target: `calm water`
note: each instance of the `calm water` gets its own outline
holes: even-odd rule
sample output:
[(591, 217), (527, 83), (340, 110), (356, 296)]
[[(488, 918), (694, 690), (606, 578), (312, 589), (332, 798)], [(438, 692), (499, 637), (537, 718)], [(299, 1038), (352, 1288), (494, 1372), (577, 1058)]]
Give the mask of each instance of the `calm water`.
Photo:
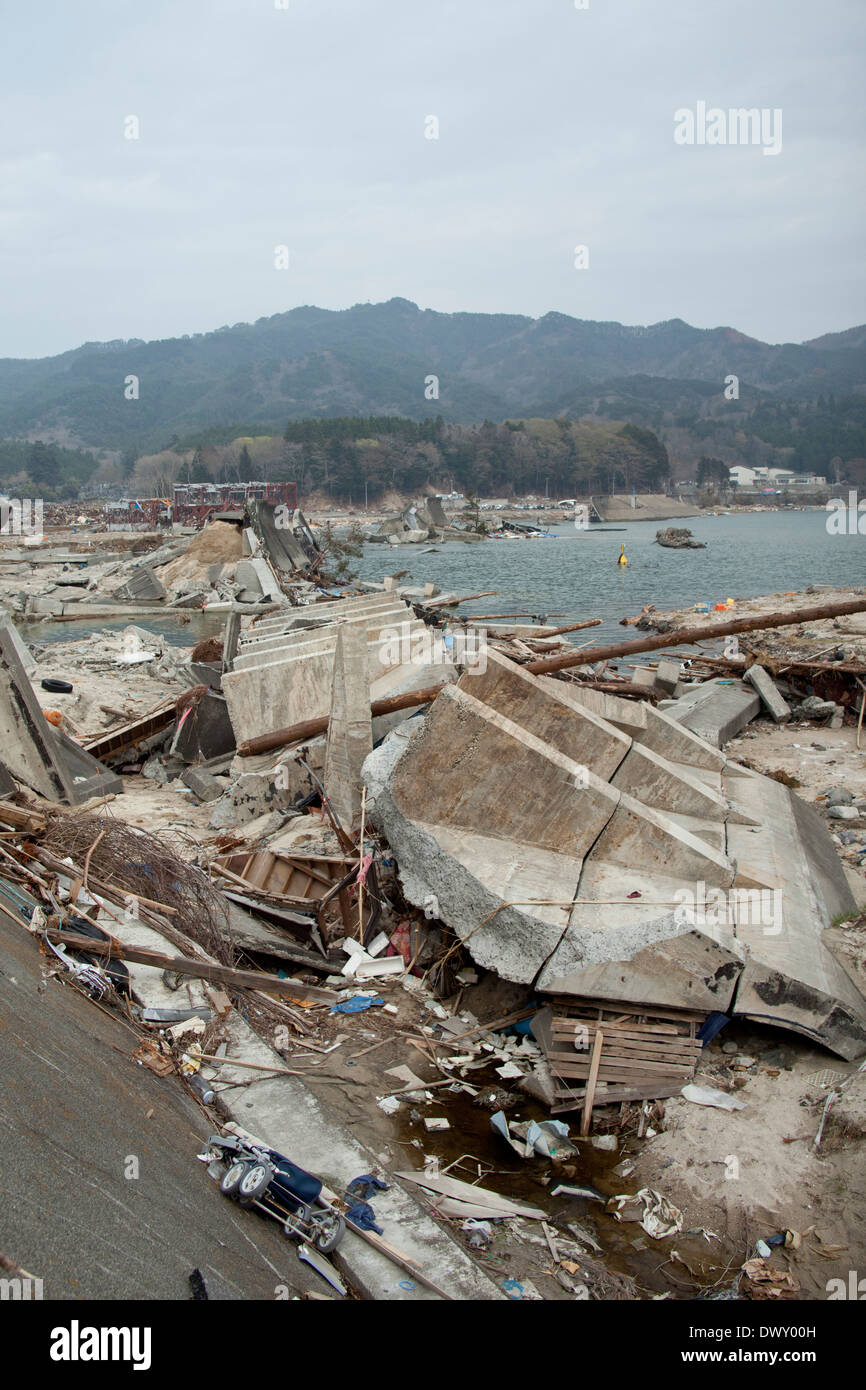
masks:
[(162, 636), (168, 645), (190, 647), (207, 637), (222, 638), (226, 619), (226, 613), (208, 613), (192, 610), (183, 616), (153, 617), (131, 615), (127, 617), (63, 621), (17, 622), (23, 637), (31, 645), (53, 642), (66, 643), (85, 639), (103, 630), (121, 631), (128, 626), (133, 625)]
[[(414, 583), (433, 581), (444, 591), (470, 592), (494, 590), (498, 596), (460, 606), (460, 613), (494, 613), (524, 610), (540, 615), (564, 613), (558, 624), (601, 616), (604, 626), (592, 630), (593, 640), (627, 640), (629, 635), (618, 623), (622, 617), (635, 615), (649, 602), (661, 610), (807, 588), (807, 584), (866, 586), (866, 536), (827, 534), (825, 511), (700, 516), (682, 521), (632, 523), (615, 532), (577, 531), (572, 524), (555, 528), (555, 539), (533, 541), (430, 544), (403, 547), (367, 546), (358, 572), (373, 581), (402, 569), (410, 569)], [(669, 550), (655, 544), (655, 531), (668, 525), (688, 526), (695, 538), (706, 542), (707, 550)], [(630, 564), (624, 570), (615, 565), (622, 542)], [(584, 642), (590, 633), (579, 633), (573, 640)]]
[[(635, 616), (650, 602), (661, 610), (807, 588), (810, 583), (866, 587), (866, 536), (829, 536), (824, 511), (701, 516), (684, 521), (696, 538), (707, 542), (707, 550), (673, 551), (655, 544), (656, 529), (671, 523), (632, 523), (617, 531), (579, 531), (569, 524), (556, 527), (554, 540), (429, 544), (401, 547), (366, 545), (362, 560), (355, 562), (360, 576), (374, 581), (406, 568), (417, 585), (432, 580), (445, 592), (496, 591), (496, 596), (460, 606), (459, 613), (496, 613), (523, 610), (539, 615), (564, 614), (555, 624), (601, 616), (603, 626), (574, 636), (576, 642), (626, 641), (630, 635), (619, 624), (620, 618)], [(222, 636), (226, 615), (192, 612), (186, 621), (170, 617), (28, 624), (21, 627), (29, 642), (75, 641), (103, 628), (120, 630), (130, 622), (163, 635), (169, 644), (189, 646), (206, 636)], [(630, 565), (623, 570), (615, 564), (623, 542)]]

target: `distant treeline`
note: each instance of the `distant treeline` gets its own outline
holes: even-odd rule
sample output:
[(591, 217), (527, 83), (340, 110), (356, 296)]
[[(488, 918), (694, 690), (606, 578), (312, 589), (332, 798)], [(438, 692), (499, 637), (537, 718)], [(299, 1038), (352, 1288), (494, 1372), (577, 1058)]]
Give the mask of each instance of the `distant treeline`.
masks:
[(537, 493), (564, 496), (616, 489), (663, 490), (670, 476), (670, 461), (665, 447), (652, 430), (612, 422), (530, 419), (462, 426), (438, 417), (421, 422), (399, 417), (344, 417), (290, 422), (285, 431), (283, 453), (277, 465), (281, 477), (298, 481), (304, 493), (321, 489), (340, 497), (376, 496), (392, 489), (407, 493), (429, 486), (442, 490), (482, 495)]
[(74, 496), (92, 475), (98, 463), (91, 453), (40, 441), (0, 440), (0, 485), (6, 491), (25, 497), (38, 497), (48, 501)]

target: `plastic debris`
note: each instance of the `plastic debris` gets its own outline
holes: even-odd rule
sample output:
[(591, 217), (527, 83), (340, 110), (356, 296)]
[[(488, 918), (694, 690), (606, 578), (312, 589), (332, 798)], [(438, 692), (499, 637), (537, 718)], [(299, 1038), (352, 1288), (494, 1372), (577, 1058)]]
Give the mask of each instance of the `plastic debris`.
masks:
[(374, 1006), (380, 1006), (385, 1003), (381, 998), (362, 995), (357, 995), (333, 1006), (329, 1012), (333, 1014), (355, 1014), (363, 1012)]
[(683, 1213), (660, 1193), (652, 1189), (644, 1188), (633, 1194), (622, 1194), (612, 1197), (606, 1207), (620, 1221), (638, 1221), (644, 1231), (654, 1239), (663, 1239), (680, 1231), (683, 1226)]
[(681, 1095), (687, 1100), (696, 1104), (718, 1108), (730, 1111), (741, 1110), (747, 1108), (746, 1104), (727, 1092), (711, 1087), (688, 1084), (681, 1089)]

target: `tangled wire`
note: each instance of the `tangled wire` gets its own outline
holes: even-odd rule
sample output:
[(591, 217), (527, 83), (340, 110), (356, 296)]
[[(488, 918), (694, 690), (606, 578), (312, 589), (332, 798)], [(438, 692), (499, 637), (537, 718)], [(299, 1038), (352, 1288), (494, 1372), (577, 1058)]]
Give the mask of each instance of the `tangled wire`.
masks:
[(57, 810), (44, 812), (47, 824), (39, 842), (59, 858), (71, 857), (78, 871), (82, 870), (89, 854), (88, 871), (94, 890), (98, 891), (97, 879), (115, 889), (173, 909), (170, 920), (179, 931), (196, 942), (219, 961), (230, 965), (233, 959), (229, 928), (229, 913), (225, 900), (202, 871), (181, 859), (160, 835), (149, 833), (107, 816), (72, 814)]

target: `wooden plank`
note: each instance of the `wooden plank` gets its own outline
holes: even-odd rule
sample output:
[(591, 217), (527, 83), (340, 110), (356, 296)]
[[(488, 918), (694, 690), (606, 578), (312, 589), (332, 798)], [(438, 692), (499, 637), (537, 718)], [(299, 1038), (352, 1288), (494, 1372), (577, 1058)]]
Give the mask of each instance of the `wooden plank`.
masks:
[[(642, 1059), (623, 1059), (615, 1057), (608, 1057), (606, 1050), (601, 1066), (603, 1071), (614, 1069), (621, 1072), (677, 1075), (692, 1076), (696, 1070), (694, 1064), (675, 1061), (668, 1063), (657, 1063), (647, 1062)], [(557, 1062), (549, 1060), (552, 1072), (557, 1075), (572, 1076), (587, 1076), (591, 1062), (590, 1056)]]
[(311, 1002), (332, 1004), (337, 997), (334, 991), (313, 987), (282, 979), (264, 972), (238, 970), (215, 963), (181, 957), (173, 957), (157, 952), (129, 946), (113, 938), (107, 942), (47, 928), (46, 934), (49, 940), (73, 950), (81, 950), (93, 955), (100, 955), (125, 960), (242, 988), (250, 988)]
[[(627, 1050), (631, 1048), (648, 1048), (652, 1052), (682, 1052), (686, 1056), (698, 1056), (702, 1049), (698, 1041), (683, 1037), (671, 1038), (661, 1038), (655, 1033), (650, 1033), (645, 1037), (624, 1037), (617, 1033), (612, 1038), (605, 1028), (605, 1036), (611, 1047)], [(576, 1052), (586, 1051), (595, 1035), (595, 1029), (588, 1029), (584, 1034), (579, 1031), (573, 1035), (558, 1033), (553, 1034), (553, 1044), (557, 1047)], [(580, 1048), (580, 1042), (584, 1042), (585, 1048)]]
[[(645, 1080), (649, 1082), (654, 1078), (671, 1080), (680, 1079), (684, 1084), (692, 1078), (693, 1074), (691, 1070), (664, 1068), (652, 1071), (645, 1071), (635, 1068), (618, 1066), (605, 1061), (600, 1064), (599, 1081), (631, 1082), (636, 1084)], [(553, 1073), (556, 1078), (574, 1078), (585, 1081), (589, 1074), (589, 1068), (575, 1068), (563, 1068)]]
[(581, 1028), (589, 1028), (602, 1027), (613, 1036), (643, 1035), (669, 1037), (689, 1036), (687, 1032), (681, 1032), (673, 1025), (654, 1025), (637, 1023), (633, 1021), (622, 1024), (606, 1020), (587, 1019), (561, 1020), (554, 1016), (553, 1025), (554, 1030), (565, 1034), (576, 1031)]
[[(597, 1088), (594, 1104), (594, 1109), (604, 1105), (626, 1102), (669, 1098), (680, 1094), (681, 1086), (667, 1083), (646, 1087), (609, 1087), (605, 1089)], [(583, 1104), (584, 1092), (572, 1094), (566, 1091), (555, 1093), (559, 1103), (551, 1107), (551, 1115), (580, 1109)]]
[(564, 1036), (569, 1036), (583, 1029), (593, 1030), (601, 1026), (612, 1038), (645, 1037), (655, 1039), (662, 1043), (679, 1039), (690, 1041), (692, 1036), (687, 1029), (679, 1030), (671, 1025), (652, 1026), (633, 1022), (626, 1024), (617, 1024), (604, 1020), (560, 1020), (554, 1016), (553, 1023), (553, 1031)]
[(706, 1016), (706, 1012), (683, 1009), (671, 1009), (624, 1001), (605, 1001), (574, 998), (566, 996), (555, 996), (551, 1005), (558, 1014), (572, 1016), (581, 1011), (595, 1017), (602, 1012), (631, 1015), (654, 1021), (667, 1020), (682, 1023), (693, 1021), (702, 1022)]
[[(628, 1065), (632, 1062), (648, 1062), (694, 1068), (699, 1058), (694, 1054), (662, 1053), (657, 1054), (650, 1050), (645, 1053), (642, 1049), (633, 1050), (609, 1049), (606, 1045), (605, 1055), (606, 1059), (615, 1059), (620, 1065)], [(570, 1064), (586, 1062), (591, 1054), (587, 1049), (576, 1049), (571, 1051), (553, 1051), (548, 1056), (548, 1061), (555, 1069), (557, 1064)]]
[[(610, 1055), (626, 1060), (631, 1057), (647, 1060), (680, 1061), (685, 1064), (696, 1063), (700, 1054), (686, 1049), (662, 1049), (635, 1043), (625, 1046), (618, 1042), (610, 1046)], [(549, 1054), (549, 1058), (571, 1060), (589, 1052), (590, 1047), (567, 1050), (557, 1050)]]
[(594, 1099), (599, 1070), (604, 1039), (603, 1031), (599, 1029), (595, 1036), (587, 1083), (580, 1129), (581, 1136), (585, 1136), (589, 1134)]

